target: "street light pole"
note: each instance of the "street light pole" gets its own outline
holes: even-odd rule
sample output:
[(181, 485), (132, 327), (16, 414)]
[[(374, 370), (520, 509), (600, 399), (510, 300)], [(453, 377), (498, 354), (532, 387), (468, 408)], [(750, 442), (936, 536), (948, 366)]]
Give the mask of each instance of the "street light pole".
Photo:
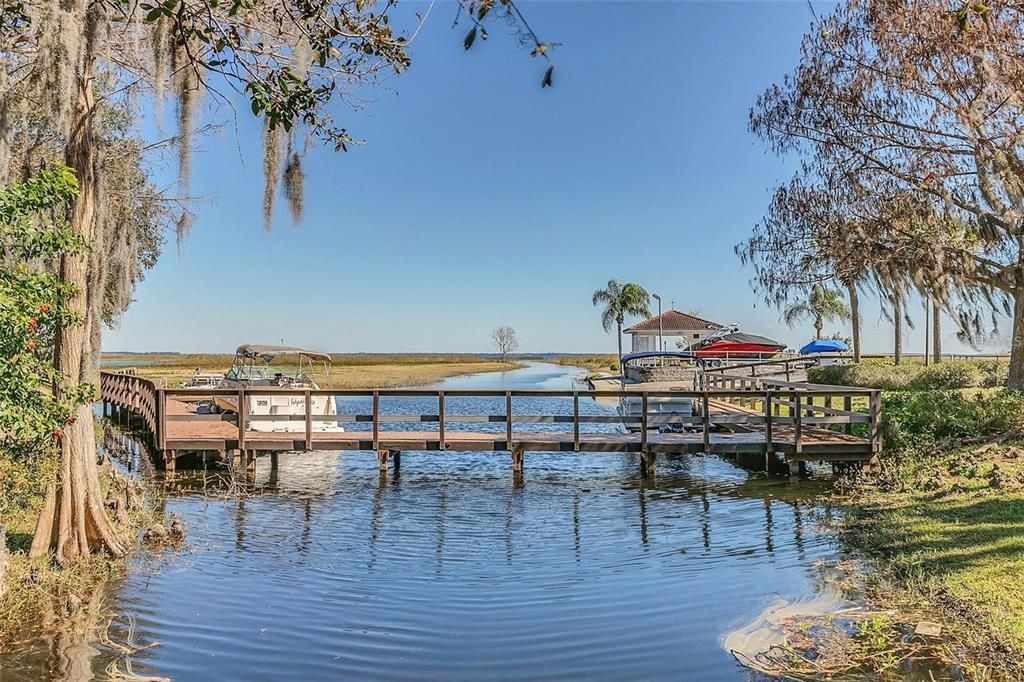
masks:
[(658, 351), (664, 351), (663, 342), (663, 321), (661, 317), (662, 313), (662, 300), (659, 294), (654, 293), (652, 296), (658, 303), (658, 319), (659, 323), (658, 344)]

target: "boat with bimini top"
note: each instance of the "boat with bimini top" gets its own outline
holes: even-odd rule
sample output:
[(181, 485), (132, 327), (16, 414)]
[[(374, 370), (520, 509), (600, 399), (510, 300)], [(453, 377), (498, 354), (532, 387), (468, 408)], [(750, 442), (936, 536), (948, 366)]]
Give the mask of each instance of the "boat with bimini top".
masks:
[[(329, 354), (296, 347), (253, 344), (244, 344), (237, 348), (233, 364), (221, 381), (219, 388), (277, 388), (288, 389), (289, 393), (251, 395), (247, 396), (247, 428), (254, 431), (297, 432), (305, 430), (306, 398), (302, 393), (292, 393), (291, 389), (320, 389), (310, 377), (314, 363), (320, 363), (328, 379), (332, 360)], [(312, 395), (310, 399), (312, 416), (328, 416), (337, 414), (335, 401), (330, 395)], [(214, 400), (215, 410), (236, 412), (238, 408), (237, 398), (233, 396), (216, 396)], [(314, 419), (312, 425), (314, 431), (344, 431), (338, 422)], [(292, 358), (298, 362), (272, 364), (280, 358)], [(279, 419), (267, 419), (276, 415)]]

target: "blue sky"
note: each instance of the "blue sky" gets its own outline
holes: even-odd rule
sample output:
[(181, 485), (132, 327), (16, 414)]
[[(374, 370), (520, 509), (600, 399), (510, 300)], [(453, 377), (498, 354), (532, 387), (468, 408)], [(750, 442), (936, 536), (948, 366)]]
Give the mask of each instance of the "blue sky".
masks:
[[(809, 324), (791, 330), (749, 289), (750, 274), (732, 252), (764, 212), (772, 185), (787, 178), (796, 161), (776, 158), (747, 129), (748, 110), (758, 93), (794, 67), (810, 16), (806, 2), (525, 2), (521, 7), (542, 38), (557, 41), (555, 87), (539, 88), (544, 66), (516, 44), (499, 21), (490, 26), (490, 40), (462, 50), (466, 25), (451, 29), (455, 5), (440, 1), (412, 47), (413, 69), (366, 96), (370, 106), (357, 112), (338, 107), (335, 117), (366, 143), (343, 155), (316, 148), (306, 157), (305, 219), (293, 229), (282, 201), (271, 234), (261, 228), (262, 173), (258, 126), (241, 106), (238, 127), (225, 111), (207, 111), (210, 119), (226, 123), (220, 134), (203, 139), (193, 161), (196, 226), (177, 252), (172, 244), (136, 293), (136, 301), (104, 342), (105, 350), (227, 352), (242, 342), (285, 342), (340, 352), (490, 351), (489, 331), (500, 324), (516, 328), (523, 351), (613, 352), (616, 340), (603, 330), (589, 296), (611, 277), (639, 283), (684, 310), (798, 345), (812, 336)], [(865, 350), (884, 351), (891, 347), (891, 327), (871, 299), (863, 304)], [(921, 330), (907, 333), (908, 351), (924, 345)], [(946, 324), (945, 350), (958, 350), (951, 324)], [(426, 4), (398, 5), (410, 16)]]

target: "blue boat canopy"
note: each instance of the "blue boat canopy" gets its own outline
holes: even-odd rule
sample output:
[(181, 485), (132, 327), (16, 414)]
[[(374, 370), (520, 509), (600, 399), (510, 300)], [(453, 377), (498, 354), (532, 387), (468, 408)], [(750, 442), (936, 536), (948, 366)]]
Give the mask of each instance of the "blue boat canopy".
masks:
[(633, 360), (639, 359), (660, 357), (681, 359), (688, 360), (694, 360), (699, 359), (693, 353), (682, 351), (644, 351), (627, 354), (622, 357), (622, 363), (625, 364)]
[(842, 341), (833, 339), (822, 339), (812, 341), (800, 348), (800, 354), (825, 353), (837, 353), (848, 352), (848, 345)]

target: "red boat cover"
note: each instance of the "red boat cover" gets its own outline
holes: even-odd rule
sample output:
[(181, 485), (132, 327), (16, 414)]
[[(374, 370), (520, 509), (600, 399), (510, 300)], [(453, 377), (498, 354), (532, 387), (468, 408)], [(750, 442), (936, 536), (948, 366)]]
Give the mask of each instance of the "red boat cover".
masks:
[(731, 356), (737, 356), (746, 354), (755, 355), (774, 354), (784, 350), (785, 345), (766, 337), (736, 332), (729, 334), (704, 340), (691, 345), (688, 350), (698, 356), (723, 356), (727, 353)]

